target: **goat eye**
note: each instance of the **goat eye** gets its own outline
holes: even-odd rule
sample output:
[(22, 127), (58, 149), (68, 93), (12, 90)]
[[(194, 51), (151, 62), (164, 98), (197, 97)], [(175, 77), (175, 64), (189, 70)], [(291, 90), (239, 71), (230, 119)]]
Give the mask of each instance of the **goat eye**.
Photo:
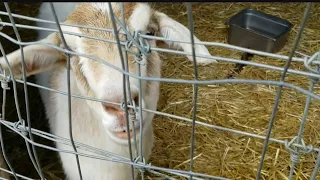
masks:
[(147, 32), (146, 35), (153, 36), (154, 36), (154, 32)]

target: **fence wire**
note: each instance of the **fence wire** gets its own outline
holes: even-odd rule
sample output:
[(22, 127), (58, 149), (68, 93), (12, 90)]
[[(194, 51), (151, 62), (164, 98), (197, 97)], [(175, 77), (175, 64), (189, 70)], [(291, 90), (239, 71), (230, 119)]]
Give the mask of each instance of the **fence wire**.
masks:
[[(15, 79), (13, 73), (9, 67), (9, 75), (1, 68), (1, 86), (3, 90), (3, 98), (0, 125), (0, 138), (2, 153), (9, 170), (0, 168), (1, 170), (10, 174), (16, 179), (31, 179), (23, 175), (16, 173), (8, 159), (5, 150), (3, 141), (2, 126), (21, 136), (25, 141), (27, 150), (34, 167), (38, 173), (40, 179), (44, 179), (35, 146), (54, 151), (76, 155), (79, 179), (82, 179), (81, 163), (79, 161), (79, 156), (131, 165), (132, 180), (135, 175), (134, 169), (138, 169), (141, 179), (146, 179), (144, 173), (148, 172), (166, 179), (176, 179), (172, 176), (178, 176), (190, 179), (230, 179), (226, 177), (222, 177), (193, 172), (195, 144), (195, 127), (201, 125), (209, 128), (228, 132), (264, 140), (264, 144), (258, 169), (255, 179), (260, 180), (265, 157), (269, 142), (274, 142), (284, 145), (291, 154), (291, 168), (287, 178), (293, 179), (295, 166), (299, 163), (299, 156), (303, 153), (317, 152), (318, 156), (311, 179), (316, 178), (320, 165), (320, 149), (304, 143), (302, 136), (310, 104), (312, 100), (320, 101), (320, 96), (313, 93), (315, 85), (320, 77), (320, 51), (313, 55), (302, 58), (294, 57), (297, 48), (311, 9), (311, 3), (306, 3), (305, 13), (301, 20), (299, 31), (289, 56), (280, 55), (253, 50), (222, 43), (210, 42), (195, 43), (194, 38), (194, 29), (191, 3), (186, 3), (189, 29), (191, 36), (190, 41), (174, 41), (166, 38), (147, 35), (143, 32), (129, 32), (125, 20), (124, 14), (125, 6), (121, 2), (121, 18), (116, 17), (113, 12), (111, 3), (109, 3), (109, 10), (113, 28), (109, 29), (69, 24), (59, 22), (52, 2), (51, 8), (55, 21), (44, 20), (11, 13), (8, 3), (4, 3), (7, 12), (0, 11), (0, 15), (9, 16), (10, 22), (0, 22), (1, 26), (13, 26), (17, 41), (1, 31), (0, 36), (18, 45), (21, 50), (23, 79)], [(139, 143), (128, 140), (130, 155), (129, 159), (73, 140), (71, 118), (71, 98), (75, 98), (98, 102), (102, 102), (124, 107), (125, 112), (128, 138), (130, 135), (130, 123), (135, 124), (129, 119), (134, 118), (142, 119), (143, 111), (191, 123), (190, 156), (190, 171), (185, 171), (159, 167), (151, 164), (146, 164), (142, 151), (143, 133), (141, 127), (139, 134)], [(238, 130), (201, 122), (197, 120), (198, 85), (223, 84), (227, 83), (256, 84), (275, 86), (278, 88), (266, 136), (259, 135)], [(71, 94), (70, 85), (70, 60), (73, 55), (87, 58), (105, 65), (123, 74), (123, 92), (124, 100), (123, 104), (109, 101)], [(135, 106), (131, 96), (129, 78), (139, 79), (139, 104), (142, 104), (142, 81), (152, 81), (187, 84), (193, 84), (193, 106), (191, 119), (179, 116)], [(30, 45), (43, 45), (64, 52), (67, 56), (67, 93), (38, 85), (34, 83), (27, 82), (25, 69), (23, 47)], [(68, 97), (68, 121), (70, 138), (65, 138), (32, 128), (29, 108), (28, 85), (64, 95)], [(279, 81), (239, 79), (198, 80), (197, 58), (215, 59), (220, 62), (237, 63), (260, 68), (274, 70), (283, 73)], [(291, 140), (280, 140), (270, 137), (283, 88), (290, 88), (306, 95), (306, 102), (299, 130), (296, 137)], [(144, 64), (139, 63), (142, 55), (146, 56), (153, 51), (192, 56), (194, 67), (194, 80), (146, 77), (141, 75), (141, 68)], [(78, 53), (70, 50), (64, 38), (65, 34), (116, 44), (121, 58), (121, 69), (101, 59), (85, 54)], [(286, 62), (284, 67), (280, 67), (237, 59), (214, 56), (195, 55), (195, 48), (197, 44), (231, 49), (267, 57), (276, 58)], [(34, 42), (22, 42), (17, 28), (58, 32), (65, 48), (55, 46), (38, 41)], [(162, 48), (150, 47), (145, 41), (151, 39), (179, 43), (188, 43), (192, 48), (192, 54), (181, 51)], [(6, 120), (5, 112), (6, 102), (6, 94), (9, 82), (12, 82), (18, 120), (14, 123)], [(62, 31), (60, 25), (96, 30), (113, 33), (116, 41), (70, 32)], [(310, 85), (308, 91), (302, 88), (289, 83), (285, 82), (286, 74), (294, 74), (310, 78)], [(24, 88), (27, 116), (26, 122), (21, 116), (17, 93), (16, 83), (22, 83)], [(17, 18), (57, 25), (57, 29), (43, 28), (15, 23), (13, 18)], [(132, 47), (136, 47), (139, 51), (134, 54), (138, 59), (136, 64), (137, 70), (136, 74), (129, 73), (128, 54), (133, 52), (129, 51), (128, 44)], [(65, 150), (35, 142), (34, 136), (73, 147), (73, 151)], [(302, 62), (308, 71), (294, 70), (289, 68), (292, 62)], [(5, 61), (9, 65), (2, 43), (0, 41), (0, 49)], [(125, 35), (125, 40), (120, 40), (119, 35)], [(132, 152), (131, 146), (135, 146), (136, 152)], [(311, 64), (317, 68), (312, 69)], [(138, 111), (138, 117), (134, 116)], [(133, 131), (134, 137), (137, 132)], [(143, 122), (140, 121), (140, 128)]]

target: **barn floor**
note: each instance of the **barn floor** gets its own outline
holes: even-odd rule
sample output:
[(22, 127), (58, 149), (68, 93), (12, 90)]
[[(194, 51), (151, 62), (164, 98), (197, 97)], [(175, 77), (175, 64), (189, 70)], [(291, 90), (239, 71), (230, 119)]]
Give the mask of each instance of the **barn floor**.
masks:
[[(237, 84), (225, 84), (223, 85), (208, 85), (199, 87), (199, 95), (197, 117), (199, 121), (215, 125), (243, 131), (264, 136), (266, 133), (277, 88), (272, 86)], [(235, 179), (255, 179), (263, 145), (263, 140), (199, 126), (196, 129), (196, 143), (194, 171), (207, 174)], [(300, 21), (305, 7), (305, 3), (194, 3), (193, 10), (196, 36), (201, 40), (225, 43), (227, 37), (224, 23), (233, 15), (245, 8), (250, 7), (289, 20), (294, 26), (288, 38), (288, 43), (278, 54), (289, 55), (290, 49), (297, 33)], [(155, 116), (154, 123), (156, 141), (151, 160), (152, 165), (189, 171), (189, 161), (191, 124), (171, 118), (160, 116)], [(297, 134), (306, 99), (305, 95), (293, 90), (285, 88), (280, 102), (272, 137), (282, 140), (290, 140)], [(192, 118), (192, 85), (168, 83), (161, 83), (161, 95), (158, 107), (159, 111), (188, 118)], [(2, 127), (5, 145), (5, 149), (11, 163), (16, 171), (31, 178), (38, 178), (26, 151), (24, 139)], [(262, 173), (262, 179), (286, 179), (290, 169), (290, 155), (283, 145), (270, 143)], [(314, 3), (298, 51), (310, 55), (320, 50), (320, 4)], [(193, 65), (182, 56), (161, 53), (163, 64), (162, 76), (168, 78), (193, 79)], [(319, 148), (320, 130), (320, 102), (312, 101), (303, 137), (306, 143)], [(55, 152), (37, 148), (43, 171), (48, 180), (63, 179), (64, 177), (59, 160)], [(30, 111), (32, 123), (32, 127), (48, 132), (48, 125), (37, 88), (29, 87)], [(218, 65), (199, 66), (200, 80), (219, 79), (224, 79), (235, 65), (228, 63), (219, 63)], [(151, 3), (155, 8), (165, 13), (185, 25), (188, 23), (185, 3)], [(280, 80), (281, 73), (275, 71), (252, 67), (246, 67), (236, 78), (272, 80)], [(317, 156), (316, 152), (301, 156), (300, 162), (296, 168), (296, 179), (310, 179)], [(36, 16), (40, 3), (27, 4), (23, 3), (9, 3), (12, 13), (32, 16)], [(14, 122), (18, 119), (13, 98), (13, 90), (7, 92), (6, 120)], [(210, 48), (210, 54), (223, 57), (240, 58), (242, 53), (221, 48)], [(288, 75), (286, 81), (308, 90), (309, 82), (307, 78), (295, 75)], [(255, 56), (252, 61), (281, 67), (285, 63), (276, 59)], [(22, 117), (26, 119), (23, 84), (18, 84), (18, 95)], [(23, 41), (33, 41), (37, 35), (34, 31), (21, 29), (20, 33)], [(1, 41), (7, 53), (19, 48), (1, 37)], [(291, 68), (306, 71), (302, 64), (293, 62)], [(11, 27), (4, 27), (3, 32), (15, 38)], [(36, 138), (37, 142), (52, 146), (53, 144), (40, 138)], [(16, 23), (25, 24), (33, 24), (29, 21), (16, 19)], [(160, 179), (148, 174), (147, 179)], [(315, 89), (315, 93), (319, 94), (319, 83)], [(5, 11), (4, 5), (0, 3), (0, 10)], [(34, 77), (30, 77), (27, 81), (34, 82)], [(2, 21), (8, 21), (5, 17), (1, 15)]]

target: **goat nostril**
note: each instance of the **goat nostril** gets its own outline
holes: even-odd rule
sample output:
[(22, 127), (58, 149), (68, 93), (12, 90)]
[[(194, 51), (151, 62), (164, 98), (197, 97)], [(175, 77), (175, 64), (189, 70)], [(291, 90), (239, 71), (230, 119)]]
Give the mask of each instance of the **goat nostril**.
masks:
[(154, 36), (154, 32), (147, 32), (146, 35), (153, 36)]
[(140, 97), (136, 96), (133, 98), (134, 104), (135, 102), (135, 106), (139, 106), (139, 98)]

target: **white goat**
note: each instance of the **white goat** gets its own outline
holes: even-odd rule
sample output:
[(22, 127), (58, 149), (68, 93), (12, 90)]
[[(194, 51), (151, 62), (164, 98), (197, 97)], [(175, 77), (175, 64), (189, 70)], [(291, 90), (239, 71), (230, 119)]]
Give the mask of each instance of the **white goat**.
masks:
[[(118, 106), (104, 103), (72, 98), (72, 123), (74, 140), (116, 154), (129, 157), (128, 139), (126, 131), (126, 123), (125, 112)], [(71, 57), (71, 93), (79, 95), (121, 103), (123, 102), (122, 73), (85, 57)], [(37, 74), (38, 83), (43, 86), (49, 87), (56, 90), (67, 92), (67, 81), (66, 58), (64, 53), (48, 46), (38, 45), (24, 46), (24, 53), (27, 76)], [(125, 17), (130, 31), (141, 31), (174, 40), (190, 41), (190, 32), (186, 27), (164, 14), (154, 10), (147, 3), (124, 3)], [(85, 25), (113, 29), (108, 3), (54, 3), (59, 21), (71, 24)], [(89, 179), (126, 180), (131, 179), (131, 170), (129, 165), (93, 159), (79, 156), (83, 179)], [(64, 34), (67, 43), (70, 48), (77, 52), (97, 57), (120, 68), (122, 67), (118, 49), (116, 44), (110, 43)], [(69, 139), (68, 110), (67, 96), (42, 90), (41, 95), (44, 102), (52, 133)], [(143, 81), (142, 104), (138, 104), (138, 97), (139, 83), (138, 79), (130, 78), (131, 95), (137, 106), (152, 110), (156, 110), (159, 94), (159, 82), (151, 81)], [(143, 112), (142, 127), (137, 122), (135, 127), (137, 134), (137, 142), (139, 142), (139, 128), (143, 129), (143, 155), (148, 162), (153, 145), (153, 130), (152, 125), (153, 113)], [(142, 61), (145, 65), (141, 66), (141, 74), (144, 76), (160, 78), (161, 62), (157, 52), (152, 51), (149, 56), (143, 56)], [(64, 153), (59, 153), (67, 177), (72, 180), (79, 179), (75, 155)], [(93, 30), (60, 25), (63, 31), (95, 36), (101, 38), (115, 40), (114, 36), (110, 33), (97, 30)], [(147, 40), (151, 47), (160, 47), (180, 48), (188, 53), (192, 52), (191, 44), (173, 43), (166, 41)], [(17, 50), (6, 56), (16, 77), (21, 77), (21, 63), (20, 50)], [(63, 45), (58, 33), (39, 33), (39, 39), (44, 42), (59, 46)], [(42, 3), (39, 18), (50, 20), (54, 20), (48, 3)], [(128, 57), (130, 73), (136, 74), (135, 56), (129, 53)], [(196, 44), (195, 49), (197, 55), (210, 55), (205, 46)], [(120, 3), (112, 3), (112, 8), (115, 16), (121, 20), (121, 12)], [(213, 59), (196, 58), (198, 63), (216, 63)], [(73, 151), (72, 147), (57, 143), (56, 148)], [(2, 68), (9, 69), (2, 56), (0, 60)], [(44, 27), (56, 28), (55, 24), (50, 25), (46, 23)], [(124, 41), (124, 35), (119, 34), (119, 38)], [(195, 42), (200, 42), (195, 36)], [(136, 148), (132, 147), (134, 153)], [(193, 59), (188, 55), (189, 60)], [(134, 142), (131, 135), (131, 142)], [(78, 152), (82, 152), (79, 148)]]

